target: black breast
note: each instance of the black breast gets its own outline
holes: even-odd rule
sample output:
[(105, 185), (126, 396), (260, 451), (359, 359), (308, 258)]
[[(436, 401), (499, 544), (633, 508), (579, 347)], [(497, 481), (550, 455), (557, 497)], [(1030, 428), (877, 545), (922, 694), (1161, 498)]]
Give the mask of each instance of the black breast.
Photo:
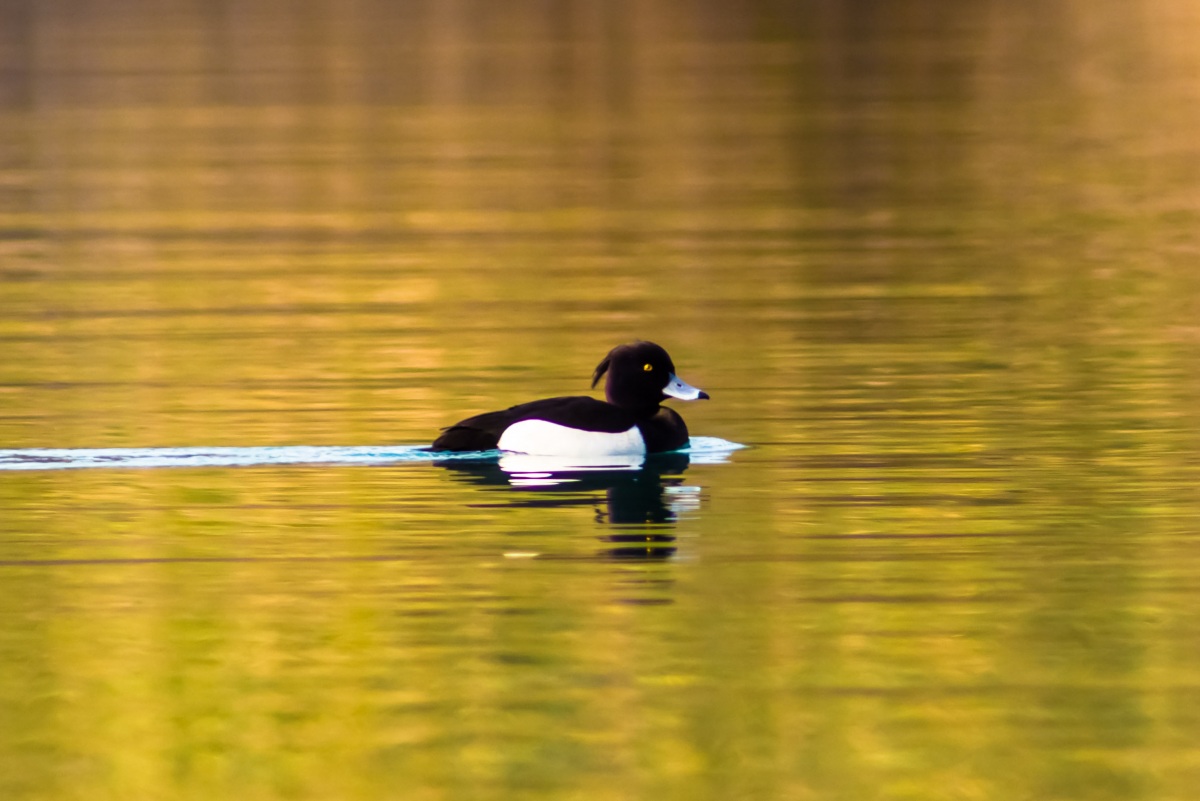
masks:
[(647, 453), (658, 453), (680, 449), (688, 444), (689, 436), (686, 424), (678, 413), (667, 407), (660, 407), (653, 416), (638, 423), (638, 427), (644, 437)]

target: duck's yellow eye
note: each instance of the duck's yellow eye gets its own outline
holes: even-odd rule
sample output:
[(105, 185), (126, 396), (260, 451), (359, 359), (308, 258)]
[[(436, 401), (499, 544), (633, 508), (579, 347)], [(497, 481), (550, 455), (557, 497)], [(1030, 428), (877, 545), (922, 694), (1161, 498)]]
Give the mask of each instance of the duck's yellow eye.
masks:
[(643, 370), (646, 372), (649, 372), (653, 370), (653, 366), (649, 363), (645, 363), (643, 366)]

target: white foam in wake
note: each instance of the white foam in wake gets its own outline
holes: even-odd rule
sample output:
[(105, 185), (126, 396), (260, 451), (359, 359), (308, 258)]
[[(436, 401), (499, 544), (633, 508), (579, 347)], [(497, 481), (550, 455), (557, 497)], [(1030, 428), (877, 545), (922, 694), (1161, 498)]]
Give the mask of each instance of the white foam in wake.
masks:
[[(267, 447), (48, 449), (0, 450), (0, 470), (47, 470), (93, 468), (221, 467), (278, 464), (384, 464), (402, 462), (429, 462), (453, 459), (475, 460), (500, 456), (498, 451), (462, 453), (432, 452), (417, 446), (279, 446)], [(728, 454), (745, 446), (714, 437), (692, 437), (688, 451), (693, 464), (711, 464), (727, 461)]]

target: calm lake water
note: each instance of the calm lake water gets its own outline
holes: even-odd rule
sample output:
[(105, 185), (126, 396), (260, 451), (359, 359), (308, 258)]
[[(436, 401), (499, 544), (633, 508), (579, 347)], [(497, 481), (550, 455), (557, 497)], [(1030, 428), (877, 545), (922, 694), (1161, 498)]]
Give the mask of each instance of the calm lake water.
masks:
[[(0, 4), (0, 449), (215, 449), (309, 448), (342, 460), (0, 471), (0, 799), (100, 799), (530, 799), (915, 799), (1195, 799), (1200, 775), (1200, 6), (1184, 0), (1119, 3), (535, 2), (125, 3)], [(641, 469), (548, 475), (495, 463), (400, 458), (461, 417), (540, 396), (585, 393), (592, 369), (612, 345), (641, 336), (667, 346), (683, 376), (713, 400), (676, 406), (696, 436), (749, 447), (654, 461)]]

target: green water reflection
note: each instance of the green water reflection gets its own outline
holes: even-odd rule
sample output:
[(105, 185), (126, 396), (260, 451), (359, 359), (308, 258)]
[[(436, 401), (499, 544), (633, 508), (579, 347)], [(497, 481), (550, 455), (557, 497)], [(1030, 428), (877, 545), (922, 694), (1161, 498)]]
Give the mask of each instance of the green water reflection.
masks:
[(685, 3), (252, 3), (0, 5), (0, 448), (420, 444), (465, 415), (537, 397), (585, 392), (593, 365), (617, 341), (658, 340), (712, 401), (681, 407), (692, 433), (751, 444), (725, 464), (678, 465), (610, 485), (516, 486), (494, 473), (423, 464), (0, 473), (0, 798), (7, 799), (1191, 799), (1200, 783), (1200, 554), (1196, 547), (1200, 476), (1200, 242), (1200, 13), (1188, 2), (993, 4)]

